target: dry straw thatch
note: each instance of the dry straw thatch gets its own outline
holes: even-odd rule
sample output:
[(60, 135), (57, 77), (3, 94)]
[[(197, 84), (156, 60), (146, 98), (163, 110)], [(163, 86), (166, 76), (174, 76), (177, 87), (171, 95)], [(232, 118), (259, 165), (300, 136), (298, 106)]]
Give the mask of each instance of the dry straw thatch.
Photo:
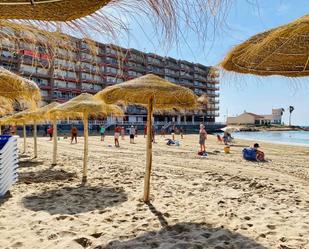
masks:
[(13, 101), (7, 98), (1, 97), (0, 98), (0, 116), (3, 116), (7, 114), (12, 113), (14, 109), (13, 106)]
[(174, 108), (181, 109), (188, 109), (196, 107), (196, 97), (190, 89), (176, 85), (165, 80), (158, 76), (151, 74), (147, 74), (147, 75), (119, 84), (108, 87), (101, 91), (96, 94), (97, 98), (103, 99), (103, 101), (109, 104), (115, 103), (121, 101), (127, 105), (134, 104), (140, 105), (146, 107), (148, 106), (149, 99), (152, 97), (154, 100), (154, 110), (173, 110)]
[(278, 75), (290, 77), (296, 77), (309, 76), (309, 14), (308, 14), (290, 23), (254, 36), (243, 43), (237, 46), (229, 52), (221, 64), (223, 69), (239, 73), (251, 74), (265, 76), (274, 75)]
[(149, 22), (153, 24), (154, 29), (158, 35), (157, 37), (163, 37), (166, 44), (171, 44), (178, 41), (181, 37), (185, 37), (186, 30), (193, 30), (200, 37), (206, 38), (207, 28), (210, 24), (215, 25), (219, 25), (224, 18), (227, 11), (232, 0), (197, 0), (193, 1), (173, 0), (166, 0), (162, 1), (156, 0), (68, 0), (0, 0), (0, 18), (7, 20), (18, 19), (13, 22), (24, 23), (50, 31), (59, 31), (68, 34), (73, 33), (79, 37), (88, 38), (97, 36), (101, 34), (114, 40), (122, 35), (129, 32), (129, 25), (135, 22), (143, 29), (144, 22)]
[(47, 0), (0, 0), (0, 13), (1, 19), (29, 19), (49, 21), (69, 21), (89, 15), (100, 9), (104, 6), (112, 0), (109, 0)]
[[(92, 94), (83, 93), (67, 102), (56, 107), (49, 111), (48, 115), (56, 117), (57, 119), (61, 119), (69, 117), (70, 118), (83, 117), (84, 127), (84, 148), (83, 171), (83, 175), (82, 182), (84, 185), (87, 181), (87, 173), (88, 151), (88, 121), (89, 115), (98, 115), (109, 116), (107, 115), (124, 116), (123, 112), (119, 106), (113, 105), (107, 105), (102, 101), (93, 97), (95, 96), (91, 95)], [(56, 160), (52, 163), (55, 164)], [(55, 156), (55, 149), (54, 154)]]
[(153, 119), (153, 115), (154, 109), (159, 110), (173, 110), (173, 108), (182, 109), (192, 109), (197, 106), (196, 95), (189, 89), (171, 83), (153, 74), (150, 74), (131, 80), (127, 82), (108, 87), (96, 94), (96, 97), (101, 99), (107, 103), (111, 104), (120, 101), (122, 101), (127, 104), (134, 104), (146, 106), (148, 111), (147, 118), (147, 131), (146, 154), (146, 171), (144, 181), (144, 196), (143, 198), (145, 202), (149, 202), (150, 198), (150, 179), (152, 164), (152, 141)]
[(101, 101), (97, 99), (92, 95), (87, 93), (83, 93), (72, 99), (71, 100), (54, 108), (49, 111), (49, 115), (56, 115), (57, 119), (74, 118), (79, 118), (83, 116), (86, 112), (88, 115), (100, 115), (107, 116), (113, 114), (116, 116), (123, 116), (123, 111), (118, 107), (114, 105), (108, 105)]
[(14, 100), (23, 100), (28, 102), (32, 104), (37, 104), (41, 99), (40, 90), (38, 86), (32, 81), (23, 78), (1, 67), (0, 68), (0, 95), (1, 97), (5, 97)]

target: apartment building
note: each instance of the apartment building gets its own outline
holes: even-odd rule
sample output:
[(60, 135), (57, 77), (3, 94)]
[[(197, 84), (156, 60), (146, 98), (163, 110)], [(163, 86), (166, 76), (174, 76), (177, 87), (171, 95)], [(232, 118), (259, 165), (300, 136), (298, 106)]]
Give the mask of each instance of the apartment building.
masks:
[[(159, 55), (151, 53), (146, 53), (130, 48), (124, 48), (111, 44), (105, 44), (97, 42), (90, 42), (72, 37), (70, 39), (70, 49), (60, 45), (56, 48), (50, 49), (44, 42), (44, 45), (22, 37), (23, 39), (13, 41), (8, 39), (2, 39), (0, 42), (0, 66), (5, 68), (24, 77), (29, 78), (36, 82), (40, 87), (44, 104), (54, 101), (60, 102), (64, 102), (84, 92), (94, 94), (107, 86), (117, 84), (150, 73), (155, 74), (169, 81), (192, 89), (197, 95), (208, 94), (210, 102), (201, 110), (182, 113), (175, 112), (162, 115), (156, 115), (154, 120), (159, 122), (192, 123), (203, 121), (211, 123), (215, 123), (215, 119), (219, 114), (219, 88), (218, 73), (215, 68)], [(127, 114), (124, 121), (135, 122), (142, 122), (146, 120), (146, 112), (143, 108), (136, 106), (131, 106), (126, 109)], [(11, 31), (0, 29), (0, 32), (18, 32), (16, 31)], [(24, 35), (20, 30), (20, 36)]]

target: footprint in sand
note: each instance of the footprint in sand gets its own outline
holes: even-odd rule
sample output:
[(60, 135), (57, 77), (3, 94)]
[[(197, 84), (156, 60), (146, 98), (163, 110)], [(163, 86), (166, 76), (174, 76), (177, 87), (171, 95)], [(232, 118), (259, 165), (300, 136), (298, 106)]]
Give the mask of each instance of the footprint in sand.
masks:
[(271, 230), (275, 230), (276, 228), (276, 226), (274, 225), (267, 225), (267, 229), (268, 228)]
[(81, 238), (75, 239), (74, 241), (81, 245), (81, 246), (85, 248), (91, 246), (92, 244), (91, 240), (83, 237)]

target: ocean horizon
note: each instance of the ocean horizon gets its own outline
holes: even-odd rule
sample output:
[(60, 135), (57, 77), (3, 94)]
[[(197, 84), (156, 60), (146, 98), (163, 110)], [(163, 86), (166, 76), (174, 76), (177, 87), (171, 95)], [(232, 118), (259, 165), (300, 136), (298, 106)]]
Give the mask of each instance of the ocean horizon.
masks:
[(261, 131), (257, 132), (236, 132), (232, 134), (233, 137), (246, 140), (263, 142), (269, 142), (274, 143), (291, 145), (304, 146), (309, 147), (309, 131)]

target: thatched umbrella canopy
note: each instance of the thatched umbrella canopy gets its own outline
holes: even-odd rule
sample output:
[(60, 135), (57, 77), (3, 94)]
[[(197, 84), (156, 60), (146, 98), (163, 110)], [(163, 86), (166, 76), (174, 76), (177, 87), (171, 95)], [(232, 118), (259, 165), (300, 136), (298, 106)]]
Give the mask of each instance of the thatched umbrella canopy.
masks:
[(197, 101), (199, 105), (207, 105), (209, 103), (209, 99), (207, 95), (205, 94), (203, 94), (197, 98)]
[(56, 107), (49, 111), (49, 115), (53, 115), (59, 119), (63, 119), (68, 117), (73, 118), (82, 116), (84, 124), (84, 150), (83, 171), (83, 175), (82, 182), (85, 183), (87, 182), (87, 172), (88, 150), (88, 119), (89, 115), (102, 115), (107, 116), (112, 114), (116, 116), (123, 116), (123, 111), (118, 106), (114, 105), (106, 105), (103, 101), (96, 99), (92, 94), (83, 93), (78, 96), (72, 99), (67, 102)]
[(93, 0), (89, 1), (83, 0), (13, 0), (9, 1), (5, 0), (0, 0), (0, 19), (27, 19), (49, 21), (69, 21), (89, 15), (100, 9), (112, 0)]
[(0, 68), (0, 96), (3, 97), (14, 100), (23, 100), (32, 103), (36, 104), (41, 100), (41, 96), (39, 86), (38, 88), (37, 84), (32, 81), (23, 78), (1, 67)]
[[(180, 34), (184, 35), (182, 31), (190, 29), (196, 33), (200, 39), (206, 38), (206, 30), (210, 23), (219, 23), (225, 17), (224, 12), (227, 12), (227, 8), (229, 0), (224, 1), (218, 0), (199, 0), (191, 1), (189, 5), (187, 1), (179, 0), (166, 0), (162, 1), (144, 0), (133, 0), (129, 1), (125, 0), (0, 0), (0, 26), (6, 27), (12, 26), (5, 20), (13, 20), (12, 23), (20, 23), (29, 25), (35, 28), (40, 28), (49, 31), (58, 33), (73, 34), (78, 37), (87, 38), (96, 38), (98, 34), (103, 34), (105, 38), (109, 38), (113, 41), (118, 38), (123, 37), (123, 33), (127, 33), (129, 29), (128, 21), (143, 25), (146, 19), (152, 23), (158, 36), (165, 38), (161, 44), (172, 44), (179, 41)], [(24, 30), (20, 29), (23, 37), (27, 33), (32, 33), (35, 41), (39, 41), (36, 30)], [(40, 45), (51, 44), (53, 39), (47, 39), (47, 41), (40, 42)], [(72, 37), (63, 37), (66, 42), (70, 42)], [(12, 38), (16, 34), (7, 34), (7, 37)]]
[(41, 122), (44, 122), (49, 120), (49, 116), (47, 114), (49, 110), (60, 104), (54, 102), (42, 107), (35, 110), (28, 110), (18, 113), (17, 113), (10, 118), (11, 121), (19, 121), (19, 123), (23, 122), (24, 130), (24, 137), (25, 135), (25, 125), (28, 124), (33, 124), (33, 128), (34, 148), (34, 158), (37, 158), (37, 124)]
[(23, 127), (23, 153), (27, 152), (26, 151), (26, 120), (24, 119), (24, 115), (29, 111), (22, 111), (17, 113), (1, 118), (0, 120), (0, 124), (3, 125), (22, 125)]
[(2, 97), (0, 97), (0, 116), (2, 116), (13, 112), (14, 108), (13, 107), (13, 103), (10, 99)]
[(146, 171), (144, 185), (144, 201), (149, 202), (150, 177), (152, 164), (152, 145), (153, 113), (154, 109), (161, 110), (170, 110), (174, 108), (181, 109), (193, 109), (196, 105), (196, 96), (191, 90), (169, 82), (153, 74), (149, 74), (123, 83), (108, 87), (97, 94), (97, 97), (109, 104), (115, 103), (120, 100), (127, 104), (134, 104), (146, 106), (148, 110), (147, 123), (147, 137)]
[(291, 77), (296, 77), (309, 76), (309, 14), (308, 14), (290, 23), (254, 36), (232, 49), (221, 63), (221, 65), (225, 70), (239, 73), (259, 75), (263, 76), (276, 75)]

